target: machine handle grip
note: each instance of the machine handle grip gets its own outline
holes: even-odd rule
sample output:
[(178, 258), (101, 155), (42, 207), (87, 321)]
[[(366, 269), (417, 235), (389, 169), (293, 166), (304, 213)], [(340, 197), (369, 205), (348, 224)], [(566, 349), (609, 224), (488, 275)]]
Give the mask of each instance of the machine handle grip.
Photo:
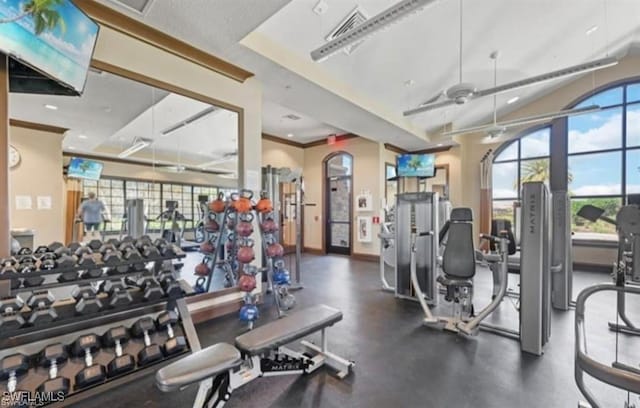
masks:
[(433, 231), (427, 231), (418, 233), (417, 234), (418, 237), (428, 236), (432, 236), (434, 235)]
[(494, 243), (497, 243), (504, 239), (500, 237), (488, 234), (481, 233), (480, 236), (481, 239), (484, 239), (490, 241)]

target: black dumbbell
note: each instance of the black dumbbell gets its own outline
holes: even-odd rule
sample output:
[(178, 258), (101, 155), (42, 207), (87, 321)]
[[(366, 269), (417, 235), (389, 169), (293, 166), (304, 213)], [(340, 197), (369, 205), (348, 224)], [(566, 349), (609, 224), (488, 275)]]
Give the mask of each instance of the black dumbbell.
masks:
[(102, 260), (106, 265), (111, 266), (116, 265), (122, 263), (122, 254), (121, 252), (114, 249), (115, 250), (107, 250), (102, 256)]
[(85, 315), (86, 314), (93, 314), (99, 312), (103, 307), (102, 303), (98, 297), (96, 292), (94, 288), (89, 284), (83, 284), (85, 285), (80, 285), (73, 290), (72, 296), (76, 301), (75, 309), (77, 313)]
[(28, 321), (30, 325), (41, 325), (48, 324), (55, 320), (58, 316), (53, 304), (55, 300), (54, 296), (48, 291), (42, 291), (38, 292), (34, 292), (29, 298), (26, 305), (31, 309), (31, 315)]
[(82, 244), (78, 242), (72, 242), (67, 247), (70, 253), (74, 254), (78, 249), (82, 247)]
[(30, 248), (26, 247), (22, 247), (17, 251), (17, 255), (21, 257), (24, 256), (33, 254), (33, 252)]
[(153, 276), (143, 276), (134, 284), (139, 287), (143, 293), (143, 299), (146, 301), (154, 301), (163, 298), (165, 294), (161, 286)]
[(70, 389), (70, 380), (65, 377), (58, 376), (58, 371), (59, 367), (66, 363), (68, 359), (68, 354), (64, 345), (60, 343), (56, 343), (48, 346), (43, 350), (40, 356), (40, 366), (49, 370), (49, 379), (40, 385), (37, 389), (38, 392), (56, 396), (68, 394)]
[(124, 344), (128, 341), (129, 337), (127, 330), (124, 326), (118, 326), (107, 331), (103, 336), (103, 343), (108, 347), (114, 347), (116, 356), (107, 366), (107, 373), (108, 377), (113, 377), (130, 371), (135, 368), (135, 363), (134, 359), (131, 355), (123, 353), (122, 346)]
[(173, 328), (179, 321), (177, 313), (174, 311), (167, 311), (162, 313), (161, 313), (157, 319), (157, 325), (160, 330), (166, 330), (169, 338), (162, 347), (165, 355), (170, 356), (184, 351), (187, 347), (186, 339), (182, 336), (175, 336)]
[(105, 243), (100, 246), (100, 248), (96, 251), (104, 255), (108, 252), (117, 250), (117, 246), (114, 245), (110, 243)]
[(67, 248), (61, 242), (55, 241), (48, 245), (48, 247), (49, 251), (55, 253), (62, 248)]
[(111, 245), (117, 248), (121, 243), (118, 239), (114, 238), (108, 239), (106, 243)]
[(126, 248), (123, 254), (123, 259), (128, 262), (142, 261), (142, 256), (139, 251), (135, 247), (131, 246)]
[(67, 247), (63, 246), (59, 246), (61, 247), (57, 247), (54, 252), (53, 252), (57, 259), (65, 255), (69, 255), (73, 254), (74, 251), (71, 251), (71, 249)]
[(57, 268), (56, 259), (55, 254), (48, 252), (42, 253), (39, 259), (39, 269), (42, 270), (52, 270), (56, 268)]
[(106, 377), (105, 367), (98, 364), (94, 364), (93, 359), (93, 353), (97, 352), (100, 348), (100, 344), (97, 335), (93, 334), (88, 334), (80, 337), (74, 342), (72, 350), (74, 355), (78, 357), (84, 357), (85, 361), (85, 368), (76, 374), (75, 379), (76, 388), (84, 388), (104, 381)]
[(114, 267), (109, 268), (107, 271), (107, 275), (119, 275), (127, 273), (131, 271), (131, 265), (127, 264), (123, 265), (119, 265)]
[(133, 299), (126, 286), (121, 279), (115, 279), (109, 280), (103, 282), (101, 286), (101, 291), (109, 295), (109, 299), (108, 303), (110, 307), (114, 308), (118, 307), (125, 306), (133, 302)]
[(19, 268), (18, 272), (24, 275), (23, 282), (25, 287), (35, 287), (39, 286), (43, 283), (45, 278), (42, 276), (33, 276), (32, 273), (39, 271), (34, 263), (27, 262), (19, 264)]
[(17, 330), (25, 325), (25, 320), (21, 313), (24, 303), (19, 297), (8, 297), (0, 299), (0, 330), (3, 331)]
[(8, 379), (7, 390), (10, 393), (16, 393), (18, 378), (29, 370), (29, 365), (28, 358), (24, 355), (20, 353), (17, 353), (3, 358), (0, 363), (0, 380), (4, 381)]
[(169, 269), (162, 269), (157, 275), (157, 279), (164, 291), (166, 296), (170, 298), (175, 298), (180, 297), (184, 294), (182, 288), (175, 278), (173, 271)]
[[(75, 267), (77, 260), (75, 256), (65, 254), (58, 258), (56, 262), (57, 268), (64, 269), (70, 269)], [(58, 281), (62, 283), (74, 281), (78, 279), (78, 271), (66, 271), (61, 273), (58, 277)]]
[(153, 241), (153, 245), (160, 250), (169, 244), (168, 243), (164, 238), (158, 238)]
[(32, 253), (38, 257), (39, 257), (47, 253), (53, 253), (53, 251), (50, 251), (48, 247), (49, 246), (39, 245)]
[(89, 255), (93, 253), (94, 252), (89, 246), (85, 246), (79, 245), (73, 252), (73, 254), (77, 256), (79, 258), (83, 257), (85, 255)]
[(161, 256), (160, 252), (156, 247), (152, 246), (147, 246), (149, 247), (146, 247), (143, 253), (143, 257), (146, 258), (151, 258), (153, 259), (162, 257)]
[(101, 248), (103, 244), (102, 241), (101, 241), (97, 239), (93, 239), (86, 245), (93, 251), (97, 251)]
[[(6, 264), (0, 268), (0, 274), (4, 275), (5, 274), (17, 275), (19, 273), (16, 268), (16, 267), (10, 264)], [(16, 277), (12, 277), (11, 280), (11, 289), (17, 289), (21, 286), (22, 282), (20, 278)]]
[(145, 317), (138, 320), (132, 327), (132, 334), (138, 338), (143, 338), (145, 347), (138, 353), (138, 363), (141, 367), (162, 359), (163, 358), (163, 354), (160, 348), (157, 344), (151, 342), (150, 336), (155, 332), (155, 325), (153, 319), (149, 317)]
[(129, 242), (130, 243), (135, 243), (135, 242), (134, 238), (128, 235), (122, 238), (120, 242), (123, 243)]

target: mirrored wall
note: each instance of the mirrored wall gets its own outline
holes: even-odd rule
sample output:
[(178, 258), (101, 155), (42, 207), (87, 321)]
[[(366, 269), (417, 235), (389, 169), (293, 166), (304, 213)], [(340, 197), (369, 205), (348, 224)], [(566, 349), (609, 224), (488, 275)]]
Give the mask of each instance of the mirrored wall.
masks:
[[(10, 170), (10, 180), (16, 199), (11, 208), (11, 230), (31, 231), (34, 246), (60, 241), (67, 243), (89, 239), (77, 217), (80, 204), (94, 194), (104, 207), (98, 233), (101, 239), (120, 238), (127, 234), (127, 201), (135, 199), (142, 200), (145, 233), (154, 238), (167, 235), (177, 237), (187, 256), (183, 260), (182, 277), (193, 285), (196, 281), (195, 268), (203, 259), (195, 231), (205, 215), (200, 203), (212, 200), (220, 193), (229, 194), (238, 187), (238, 165), (239, 116), (237, 112), (157, 88), (106, 72), (92, 69), (89, 74), (84, 94), (80, 97), (16, 93), (10, 94), (10, 144), (20, 157), (20, 163)], [(229, 286), (223, 276), (215, 277), (210, 290), (218, 290)], [(38, 202), (49, 196), (49, 205), (41, 208)], [(75, 166), (85, 173), (78, 177)], [(53, 186), (60, 186), (61, 196)]]

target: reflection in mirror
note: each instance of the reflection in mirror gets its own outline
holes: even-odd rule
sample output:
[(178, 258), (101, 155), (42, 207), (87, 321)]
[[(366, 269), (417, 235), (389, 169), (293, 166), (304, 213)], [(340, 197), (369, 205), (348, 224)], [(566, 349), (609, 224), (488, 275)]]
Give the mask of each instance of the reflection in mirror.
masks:
[(419, 182), (419, 191), (433, 192), (437, 192), (440, 198), (449, 199), (449, 184), (448, 165), (435, 166), (435, 176), (431, 178), (425, 179), (421, 179)]
[(11, 226), (23, 245), (35, 247), (53, 242), (88, 242), (92, 239), (120, 240), (129, 234), (135, 238), (147, 234), (151, 239), (164, 238), (179, 245), (186, 252), (180, 276), (194, 287), (199, 277), (193, 272), (212, 273), (210, 292), (232, 286), (234, 281), (223, 266), (202, 265), (201, 243), (211, 237), (205, 226), (209, 220), (208, 203), (220, 193), (229, 194), (238, 188), (238, 113), (104, 72), (92, 69), (89, 74), (84, 94), (80, 97), (25, 94), (10, 94), (10, 142), (20, 160), (9, 173), (12, 195)]

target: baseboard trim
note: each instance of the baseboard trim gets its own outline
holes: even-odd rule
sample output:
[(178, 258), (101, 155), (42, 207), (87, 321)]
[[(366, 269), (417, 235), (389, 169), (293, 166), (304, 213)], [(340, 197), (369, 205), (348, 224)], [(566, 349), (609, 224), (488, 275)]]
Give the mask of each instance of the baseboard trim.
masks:
[(191, 312), (191, 317), (194, 324), (205, 322), (225, 315), (239, 311), (244, 303), (244, 299), (237, 299), (230, 301), (207, 307), (200, 308)]
[(379, 255), (370, 254), (352, 253), (351, 258), (358, 260), (372, 262), (379, 262)]
[(314, 254), (315, 255), (325, 255), (325, 252), (321, 249), (316, 248), (304, 247), (303, 250), (306, 253)]
[(612, 270), (612, 265), (593, 264), (587, 263), (581, 263), (573, 262), (573, 269), (576, 270), (587, 272), (610, 273)]

